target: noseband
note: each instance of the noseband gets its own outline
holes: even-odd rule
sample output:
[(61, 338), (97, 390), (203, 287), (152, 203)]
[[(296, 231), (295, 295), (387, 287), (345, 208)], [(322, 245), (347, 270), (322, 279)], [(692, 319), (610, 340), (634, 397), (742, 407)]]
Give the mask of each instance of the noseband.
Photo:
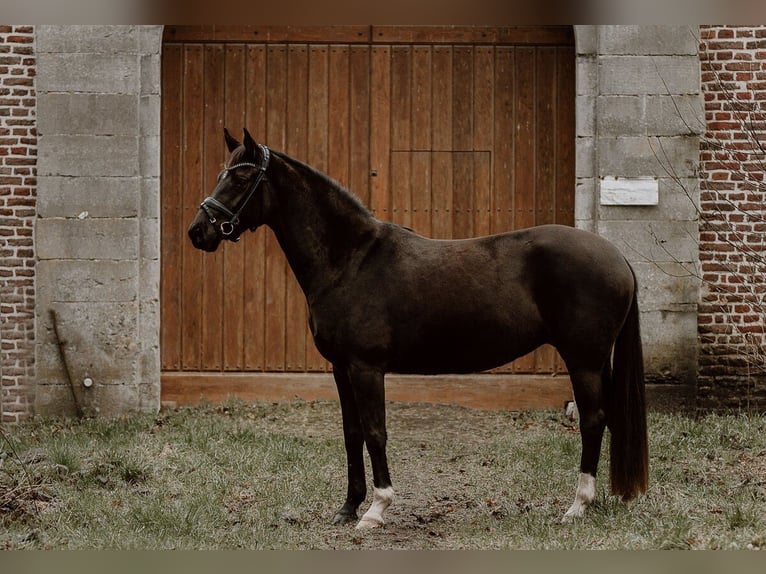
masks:
[[(239, 223), (241, 214), (252, 198), (260, 184), (263, 180), (270, 160), (270, 153), (268, 148), (261, 144), (257, 144), (262, 153), (262, 164), (258, 165), (247, 162), (240, 163), (224, 168), (218, 176), (218, 182), (226, 175), (228, 171), (241, 167), (253, 167), (259, 170), (252, 185), (244, 200), (236, 212), (232, 211), (213, 196), (209, 196), (202, 201), (200, 207), (208, 217), (209, 223), (215, 227), (218, 221), (211, 210), (215, 210), (227, 217), (228, 221), (221, 221), (218, 227), (222, 235), (226, 238), (234, 242), (239, 241), (240, 236), (231, 237)], [(254, 230), (256, 226), (252, 226), (250, 230)]]

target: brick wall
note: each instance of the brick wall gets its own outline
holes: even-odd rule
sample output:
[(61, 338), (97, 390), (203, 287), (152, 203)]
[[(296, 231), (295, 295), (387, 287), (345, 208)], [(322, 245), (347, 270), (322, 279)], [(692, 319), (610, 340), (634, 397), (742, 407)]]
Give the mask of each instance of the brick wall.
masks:
[(12, 26), (0, 25), (0, 351), (0, 375), (1, 379), (0, 412), (3, 422), (18, 422), (31, 414), (34, 383), (35, 269), (33, 230), (36, 211), (36, 159), (37, 155), (34, 29), (30, 26)]
[(766, 272), (766, 83), (766, 26), (702, 26), (700, 49), (702, 89), (704, 97), (706, 128), (700, 151), (700, 200), (701, 204), (700, 245), (703, 286), (699, 308), (700, 366), (698, 385), (698, 398), (702, 407), (748, 408), (761, 410), (766, 408)]

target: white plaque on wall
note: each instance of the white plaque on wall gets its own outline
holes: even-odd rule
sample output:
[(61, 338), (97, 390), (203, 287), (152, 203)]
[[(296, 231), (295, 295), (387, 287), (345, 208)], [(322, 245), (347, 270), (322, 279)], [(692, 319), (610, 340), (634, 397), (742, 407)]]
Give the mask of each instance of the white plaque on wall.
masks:
[(639, 177), (629, 178), (608, 176), (601, 179), (600, 187), (600, 204), (618, 206), (637, 206), (658, 205), (659, 195), (657, 178), (651, 177)]

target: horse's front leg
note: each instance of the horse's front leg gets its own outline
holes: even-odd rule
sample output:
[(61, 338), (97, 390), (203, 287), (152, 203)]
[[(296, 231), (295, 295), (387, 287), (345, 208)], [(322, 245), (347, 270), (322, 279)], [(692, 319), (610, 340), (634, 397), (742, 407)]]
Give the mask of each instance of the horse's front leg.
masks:
[(351, 385), (355, 396), (364, 438), (371, 461), (374, 487), (372, 504), (357, 525), (357, 529), (375, 528), (384, 524), (383, 514), (393, 500), (394, 494), (389, 473), (386, 451), (387, 432), (386, 427), (384, 380), (384, 373), (374, 369), (355, 366), (349, 368), (348, 373)]
[(333, 371), (339, 395), (342, 413), (344, 438), (347, 461), (348, 484), (346, 500), (333, 519), (333, 523), (337, 525), (349, 523), (358, 519), (357, 510), (366, 497), (366, 485), (363, 455), (364, 437), (354, 394), (345, 368), (335, 365)]

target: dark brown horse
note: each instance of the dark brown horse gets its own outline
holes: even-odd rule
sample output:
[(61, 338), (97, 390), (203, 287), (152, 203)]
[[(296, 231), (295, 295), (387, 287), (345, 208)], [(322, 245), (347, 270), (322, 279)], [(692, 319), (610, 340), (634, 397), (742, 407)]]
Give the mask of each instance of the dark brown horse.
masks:
[(242, 232), (267, 224), (274, 232), (307, 299), (311, 332), (318, 350), (332, 365), (341, 405), (348, 467), (348, 496), (333, 520), (338, 524), (356, 520), (358, 508), (367, 494), (362, 448), (366, 445), (372, 465), (374, 489), (372, 504), (357, 525), (361, 528), (380, 525), (393, 496), (386, 455), (384, 376), (387, 372), (424, 374), (477, 372), (502, 365), (546, 343), (554, 344), (568, 367), (579, 412), (582, 447), (579, 479), (575, 499), (564, 518), (580, 517), (596, 495), (595, 480), (604, 428), (611, 430), (611, 492), (628, 500), (647, 489), (648, 462), (643, 371), (635, 277), (627, 261), (613, 245), (594, 234), (564, 226), (544, 226), (467, 240), (431, 240), (403, 227), (375, 219), (357, 199), (331, 179), (299, 161), (255, 143), (246, 129), (242, 145), (225, 131), (230, 157), (211, 196), (204, 200), (188, 231), (195, 248), (214, 252), (224, 238), (236, 242)]

